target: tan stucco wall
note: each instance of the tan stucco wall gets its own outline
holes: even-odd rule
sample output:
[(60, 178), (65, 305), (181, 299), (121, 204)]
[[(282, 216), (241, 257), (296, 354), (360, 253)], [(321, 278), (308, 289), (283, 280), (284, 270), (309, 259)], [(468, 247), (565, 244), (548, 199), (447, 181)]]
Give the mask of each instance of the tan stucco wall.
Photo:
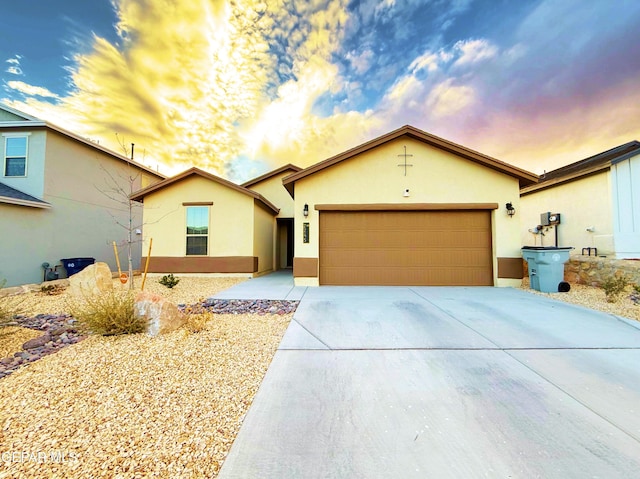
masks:
[(254, 256), (258, 256), (258, 273), (265, 273), (274, 269), (274, 248), (275, 226), (275, 220), (273, 215), (257, 205), (255, 205), (254, 224)]
[[(127, 237), (127, 230), (120, 225), (127, 225), (129, 218), (128, 208), (129, 176), (136, 176), (137, 169), (130, 170), (125, 163), (108, 155), (53, 131), (35, 130), (29, 139), (28, 180), (40, 185), (43, 200), (49, 202), (53, 207), (43, 210), (25, 207), (3, 205), (0, 214), (0, 231), (12, 231), (2, 240), (8, 242), (8, 247), (0, 249), (0, 279), (6, 278), (11, 285), (38, 282), (42, 280), (42, 263), (59, 264), (61, 258), (94, 257), (98, 261), (107, 262), (112, 270), (117, 270), (112, 242), (122, 243)], [(133, 268), (140, 267), (141, 243), (135, 243), (132, 248)], [(142, 224), (142, 208), (133, 208), (133, 226), (137, 227)], [(123, 269), (127, 266), (126, 248), (122, 245), (119, 256)], [(138, 177), (132, 186), (135, 191), (141, 183)], [(115, 187), (122, 188), (123, 193), (114, 192)]]
[[(362, 204), (385, 203), (403, 204), (418, 203), (498, 203), (499, 208), (492, 213), (494, 272), (495, 284), (499, 286), (514, 285), (520, 280), (497, 279), (497, 257), (520, 257), (520, 231), (517, 219), (509, 218), (505, 211), (505, 203), (510, 202), (519, 210), (519, 185), (517, 179), (412, 139), (401, 138), (338, 164), (295, 182), (295, 257), (300, 258), (319, 258), (319, 212), (313, 207), (317, 204)], [(302, 238), (302, 222), (310, 222), (310, 243), (304, 244)], [(405, 144), (408, 154), (414, 155), (406, 160), (413, 167), (408, 167), (404, 177), (404, 168), (396, 165), (403, 163), (403, 158), (397, 155), (403, 154)], [(317, 279), (299, 278), (296, 284), (317, 284)], [(305, 219), (302, 212), (305, 203), (309, 205), (309, 217)], [(409, 189), (410, 197), (403, 197), (404, 189)]]
[[(47, 210), (4, 204), (0, 204), (0, 230), (2, 234), (0, 253), (0, 283), (6, 280), (6, 286), (15, 286), (23, 284), (41, 282), (43, 277), (43, 271), (40, 265), (45, 261), (55, 265), (62, 256), (53, 254), (49, 248), (48, 237), (53, 233), (50, 228), (51, 210)], [(37, 227), (36, 225), (47, 224), (46, 228)]]
[[(522, 245), (553, 246), (555, 241), (555, 233), (552, 226), (543, 230), (545, 236), (531, 234), (530, 230), (540, 223), (540, 214), (546, 212), (561, 213), (561, 223), (558, 227), (558, 246), (571, 246), (575, 248), (571, 254), (580, 254), (583, 247), (598, 247), (598, 254), (611, 254), (614, 248), (609, 170), (597, 174), (521, 196), (521, 210), (519, 215)], [(594, 227), (594, 232), (586, 231), (589, 227)]]
[(280, 209), (278, 216), (278, 218), (293, 218), (294, 201), (287, 191), (284, 187), (282, 181), (283, 177), (291, 175), (293, 171), (288, 171), (257, 183), (248, 188), (260, 194), (273, 204)]
[(185, 256), (186, 244), (186, 208), (182, 202), (213, 202), (210, 211), (209, 256), (253, 256), (254, 199), (250, 196), (201, 177), (188, 178), (146, 196), (144, 200), (144, 237), (146, 245), (149, 238), (153, 238), (153, 247), (152, 256), (165, 256), (178, 257)]

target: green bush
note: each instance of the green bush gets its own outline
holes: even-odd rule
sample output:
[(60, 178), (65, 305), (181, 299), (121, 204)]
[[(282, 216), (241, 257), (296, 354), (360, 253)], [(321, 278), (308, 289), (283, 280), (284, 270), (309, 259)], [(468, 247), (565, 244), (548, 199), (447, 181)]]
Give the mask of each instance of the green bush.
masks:
[(619, 276), (613, 276), (608, 278), (603, 282), (601, 286), (605, 293), (607, 302), (615, 302), (619, 296), (625, 289), (629, 284), (629, 279), (624, 275)]
[(179, 283), (180, 279), (175, 278), (173, 274), (169, 274), (162, 277), (159, 281), (159, 283), (165, 286), (170, 289), (174, 287)]
[(73, 317), (78, 321), (80, 328), (86, 332), (107, 336), (140, 333), (147, 330), (147, 320), (134, 314), (135, 297), (133, 292), (114, 289), (110, 292), (87, 296), (81, 301), (70, 304), (70, 310)]
[[(23, 313), (21, 305), (24, 300), (24, 296), (20, 295), (3, 295), (0, 292), (0, 328), (13, 324), (15, 317)], [(7, 280), (0, 280), (0, 291), (4, 286)]]

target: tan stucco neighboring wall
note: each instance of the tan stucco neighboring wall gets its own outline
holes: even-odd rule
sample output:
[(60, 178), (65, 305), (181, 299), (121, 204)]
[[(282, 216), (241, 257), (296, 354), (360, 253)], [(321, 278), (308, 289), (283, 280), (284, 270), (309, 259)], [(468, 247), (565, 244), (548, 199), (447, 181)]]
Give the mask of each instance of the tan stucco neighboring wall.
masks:
[[(499, 208), (492, 213), (494, 270), (495, 284), (499, 286), (514, 285), (518, 280), (497, 279), (497, 257), (520, 257), (520, 232), (518, 220), (507, 216), (504, 205), (509, 201), (519, 210), (519, 184), (517, 179), (409, 138), (401, 138), (297, 181), (295, 185), (295, 258), (319, 258), (319, 212), (313, 207), (318, 204), (377, 204), (386, 203), (401, 204), (424, 203), (498, 203)], [(302, 226), (303, 222), (309, 222), (311, 241), (307, 244), (303, 243)], [(407, 172), (405, 177), (402, 156), (405, 144), (409, 153)], [(317, 278), (296, 279), (296, 284), (317, 284)], [(305, 219), (302, 213), (305, 204), (309, 204), (309, 216)], [(402, 196), (408, 188), (410, 197)]]
[(293, 218), (294, 201), (283, 185), (282, 180), (285, 176), (292, 174), (292, 171), (287, 171), (250, 186), (247, 188), (260, 194), (281, 210), (277, 216), (279, 218)]
[(148, 195), (144, 199), (144, 233), (145, 245), (150, 238), (154, 238), (152, 256), (161, 256), (176, 257), (185, 256), (186, 248), (186, 208), (182, 203), (213, 202), (210, 208), (209, 256), (253, 256), (254, 198), (220, 184), (195, 175)]
[[(0, 283), (7, 281), (6, 286), (16, 286), (22, 284), (42, 282), (43, 276), (43, 270), (40, 265), (46, 261), (53, 265), (58, 264), (59, 258), (53, 256), (49, 246), (49, 238), (54, 232), (50, 228), (52, 212), (48, 209), (32, 208), (0, 203), (0, 230), (2, 234), (0, 253)], [(35, 229), (37, 224), (47, 224), (46, 230)]]
[[(520, 220), (522, 245), (553, 246), (555, 241), (555, 233), (552, 226), (543, 231), (545, 236), (531, 234), (530, 230), (540, 223), (540, 214), (545, 212), (560, 213), (562, 222), (558, 227), (558, 238), (559, 246), (571, 246), (575, 248), (571, 254), (580, 254), (583, 248), (596, 246), (599, 255), (612, 253), (614, 249), (610, 184), (610, 174), (608, 170), (596, 174), (524, 195), (520, 199), (521, 209), (518, 215)], [(594, 232), (586, 231), (593, 226)]]
[(253, 255), (258, 257), (258, 274), (274, 270), (274, 251), (275, 221), (274, 216), (263, 208), (256, 205), (254, 216), (254, 233), (253, 237), (254, 245), (254, 250)]
[[(122, 268), (127, 269), (127, 255), (125, 245), (128, 235), (127, 226), (129, 222), (128, 199), (127, 195), (141, 186), (141, 178), (138, 170), (117, 159), (52, 131), (48, 131), (46, 146), (45, 200), (53, 204), (50, 227), (57, 231), (51, 245), (51, 252), (56, 251), (61, 258), (92, 256), (99, 261), (107, 262), (113, 271), (117, 269), (112, 243), (119, 243), (119, 256)], [(137, 242), (132, 245), (133, 269), (140, 268), (141, 244)], [(142, 225), (142, 208), (137, 206), (132, 209), (132, 227), (137, 228)], [(133, 235), (133, 241), (139, 240), (139, 236)], [(134, 178), (132, 186), (129, 178)]]
[[(50, 129), (34, 129), (29, 138), (28, 165), (28, 177), (24, 182), (33, 186), (36, 190), (18, 185), (14, 187), (38, 197), (51, 204), (48, 210), (4, 205), (0, 214), (0, 231), (12, 231), (6, 238), (10, 245), (0, 251), (0, 280), (5, 277), (10, 285), (40, 282), (43, 276), (42, 263), (47, 262), (52, 266), (59, 265), (61, 258), (92, 257), (99, 261), (107, 262), (112, 270), (117, 270), (112, 242), (122, 244), (128, 238), (125, 226), (129, 223), (128, 198), (130, 176), (136, 177), (132, 190), (140, 189), (141, 183), (137, 167), (129, 168), (125, 162)], [(140, 267), (141, 245), (137, 242), (132, 246), (133, 268)], [(132, 224), (136, 227), (142, 224), (142, 208), (134, 208)], [(122, 245), (119, 249), (121, 265), (127, 267), (126, 248)], [(149, 181), (154, 181), (153, 175), (146, 173)], [(59, 269), (61, 275), (65, 275), (65, 269)], [(122, 189), (121, 193), (114, 192), (118, 188)], [(134, 235), (134, 241), (140, 238)]]

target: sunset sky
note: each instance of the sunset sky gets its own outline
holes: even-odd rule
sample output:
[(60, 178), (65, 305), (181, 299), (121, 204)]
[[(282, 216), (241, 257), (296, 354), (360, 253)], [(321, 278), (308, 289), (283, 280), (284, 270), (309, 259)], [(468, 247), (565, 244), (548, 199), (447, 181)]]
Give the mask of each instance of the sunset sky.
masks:
[(640, 0), (234, 0), (23, 0), (3, 3), (0, 37), (0, 102), (53, 123), (122, 153), (121, 144), (135, 143), (136, 160), (172, 175), (194, 165), (239, 183), (289, 162), (306, 167), (399, 127), (406, 123), (538, 174), (640, 138)]

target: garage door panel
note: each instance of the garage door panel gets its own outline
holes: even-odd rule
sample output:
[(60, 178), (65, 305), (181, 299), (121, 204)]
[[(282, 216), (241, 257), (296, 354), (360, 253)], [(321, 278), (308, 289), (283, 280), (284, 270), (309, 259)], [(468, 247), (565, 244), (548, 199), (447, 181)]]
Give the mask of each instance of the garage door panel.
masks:
[(320, 213), (320, 284), (421, 285), (493, 285), (492, 267), (490, 215), (489, 211), (458, 211), (326, 212)]

